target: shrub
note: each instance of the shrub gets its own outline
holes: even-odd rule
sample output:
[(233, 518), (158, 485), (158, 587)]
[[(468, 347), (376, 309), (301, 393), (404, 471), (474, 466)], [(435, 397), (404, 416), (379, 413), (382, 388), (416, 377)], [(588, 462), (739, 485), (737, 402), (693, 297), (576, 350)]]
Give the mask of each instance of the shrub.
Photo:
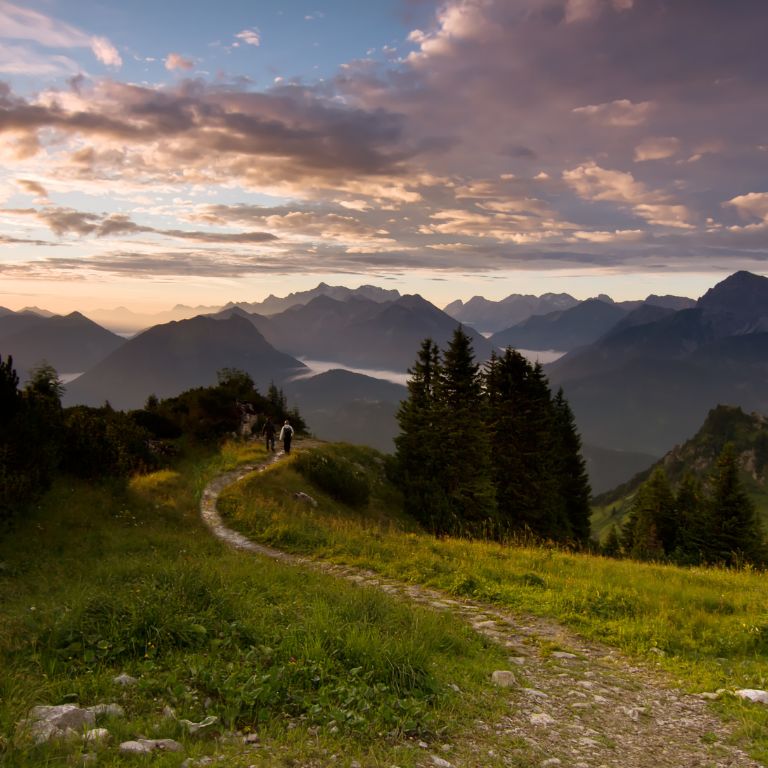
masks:
[(370, 498), (370, 487), (367, 479), (362, 472), (343, 459), (331, 456), (327, 453), (317, 450), (313, 450), (298, 455), (293, 464), (294, 468), (308, 480), (336, 500), (354, 507), (366, 507)]

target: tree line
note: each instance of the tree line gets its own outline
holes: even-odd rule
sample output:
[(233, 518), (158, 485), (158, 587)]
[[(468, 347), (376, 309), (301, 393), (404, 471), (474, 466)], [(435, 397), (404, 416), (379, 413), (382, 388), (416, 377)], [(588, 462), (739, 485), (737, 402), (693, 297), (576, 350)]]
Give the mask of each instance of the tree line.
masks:
[(615, 525), (610, 529), (603, 546), (603, 551), (610, 556), (626, 556), (641, 560), (666, 561), (684, 565), (711, 564), (738, 566), (745, 563), (764, 564), (768, 557), (763, 532), (757, 512), (739, 477), (739, 462), (733, 444), (728, 443), (721, 452), (709, 477), (702, 482), (691, 473), (685, 475), (675, 491), (663, 467), (657, 467), (646, 482), (639, 487), (631, 502), (629, 514), (620, 530)]
[(288, 417), (298, 432), (307, 428), (298, 410), (288, 410), (284, 393), (272, 384), (265, 396), (260, 394), (249, 374), (235, 369), (222, 369), (215, 386), (194, 388), (177, 396), (160, 400), (151, 394), (144, 408), (127, 412), (116, 411), (107, 403), (97, 408), (85, 406), (62, 408), (61, 399), (64, 389), (56, 371), (50, 365), (42, 364), (32, 371), (28, 382), (21, 387), (11, 356), (4, 360), (0, 357), (0, 529), (46, 492), (57, 472), (88, 479), (122, 478), (165, 465), (178, 451), (184, 440), (203, 443), (217, 440), (238, 430), (244, 405), (257, 417), (256, 430), (268, 416), (278, 424)]
[(458, 327), (444, 352), (429, 338), (423, 342), (413, 367), (409, 369), (408, 396), (401, 404), (397, 416), (401, 434), (395, 439), (397, 475), (406, 511), (437, 535), (466, 535), (499, 539), (522, 534), (538, 539), (587, 545), (590, 532), (590, 489), (573, 414), (561, 390), (553, 395), (540, 364), (532, 364), (511, 347), (482, 366), (475, 361), (470, 338)]

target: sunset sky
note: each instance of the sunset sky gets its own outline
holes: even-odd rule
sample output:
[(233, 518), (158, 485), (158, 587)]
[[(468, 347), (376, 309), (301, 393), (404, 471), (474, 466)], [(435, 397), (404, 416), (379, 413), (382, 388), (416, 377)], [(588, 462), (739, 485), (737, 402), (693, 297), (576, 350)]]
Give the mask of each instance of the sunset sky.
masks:
[(433, 0), (217, 0), (0, 0), (0, 305), (13, 309), (34, 305), (58, 311), (125, 305), (138, 310), (262, 299), (326, 282), (354, 286), (369, 283), (421, 294), (440, 305), (477, 294), (497, 299), (514, 292), (567, 291), (583, 299), (604, 291), (619, 299), (671, 292), (696, 297), (735, 269), (768, 273), (768, 3), (763, 0)]

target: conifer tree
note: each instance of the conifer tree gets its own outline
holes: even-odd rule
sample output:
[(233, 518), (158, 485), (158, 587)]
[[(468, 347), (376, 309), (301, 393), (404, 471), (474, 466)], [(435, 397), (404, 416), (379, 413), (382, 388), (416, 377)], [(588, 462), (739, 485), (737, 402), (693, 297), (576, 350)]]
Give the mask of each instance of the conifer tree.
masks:
[(570, 534), (576, 542), (583, 545), (588, 542), (591, 529), (590, 521), (591, 511), (590, 504), (591, 490), (584, 460), (581, 454), (581, 440), (577, 430), (573, 413), (560, 387), (553, 401), (556, 448), (555, 474)]
[(434, 532), (442, 531), (448, 514), (442, 484), (442, 466), (440, 460), (440, 448), (437, 433), (438, 423), (437, 386), (441, 364), (438, 347), (431, 339), (425, 339), (422, 343), (416, 362), (409, 371), (408, 398), (401, 403), (397, 415), (401, 433), (395, 439), (397, 464), (401, 488), (404, 493), (404, 510)]
[(570, 534), (554, 473), (555, 456), (554, 417), (549, 389), (541, 366), (533, 366), (517, 351), (507, 347), (502, 358), (493, 358), (486, 368), (485, 378), (489, 410), (489, 419), (494, 437), (492, 456), (494, 482), (496, 486), (499, 515), (502, 526), (510, 530), (524, 531), (542, 537), (565, 540)]
[(686, 565), (698, 564), (705, 561), (709, 543), (709, 535), (711, 526), (708, 514), (708, 506), (704, 503), (700, 484), (694, 475), (689, 472), (683, 477), (675, 495), (675, 508), (678, 522), (678, 526), (674, 558), (676, 562)]
[(621, 541), (617, 527), (614, 523), (609, 530), (602, 545), (602, 553), (608, 557), (619, 557), (621, 553)]
[(445, 352), (436, 387), (440, 454), (441, 472), (450, 518), (447, 522), (447, 531), (475, 535), (497, 533), (496, 495), (491, 475), (491, 444), (486, 422), (485, 405), (479, 366), (475, 361), (470, 339), (459, 326), (455, 331)]
[(674, 497), (665, 471), (661, 467), (657, 467), (646, 482), (638, 490), (632, 503), (629, 517), (623, 529), (624, 548), (634, 558), (642, 560), (662, 560), (674, 547), (677, 531), (675, 521), (675, 510)]
[(730, 565), (737, 564), (745, 560), (749, 562), (762, 562), (765, 558), (765, 550), (762, 530), (753, 504), (743, 487), (738, 474), (738, 462), (733, 444), (728, 442), (718, 458), (711, 482), (712, 488), (709, 513), (710, 521), (710, 531), (708, 557), (711, 561)]

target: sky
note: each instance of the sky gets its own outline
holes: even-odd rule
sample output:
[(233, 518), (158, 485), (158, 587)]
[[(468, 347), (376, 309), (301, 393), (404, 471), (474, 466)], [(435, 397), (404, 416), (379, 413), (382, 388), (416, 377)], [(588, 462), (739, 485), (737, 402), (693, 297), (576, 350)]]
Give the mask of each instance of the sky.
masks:
[(125, 305), (137, 311), (262, 299), (327, 283), (354, 287), (366, 283), (422, 295), (439, 305), (480, 294), (495, 300), (514, 293), (568, 292), (582, 299), (605, 292), (619, 300), (669, 293), (696, 297), (738, 268), (768, 274), (768, 56), (763, 52), (768, 6), (764, 0), (435, 0), (216, 0), (0, 0), (0, 305), (13, 309), (33, 305), (59, 312)]

